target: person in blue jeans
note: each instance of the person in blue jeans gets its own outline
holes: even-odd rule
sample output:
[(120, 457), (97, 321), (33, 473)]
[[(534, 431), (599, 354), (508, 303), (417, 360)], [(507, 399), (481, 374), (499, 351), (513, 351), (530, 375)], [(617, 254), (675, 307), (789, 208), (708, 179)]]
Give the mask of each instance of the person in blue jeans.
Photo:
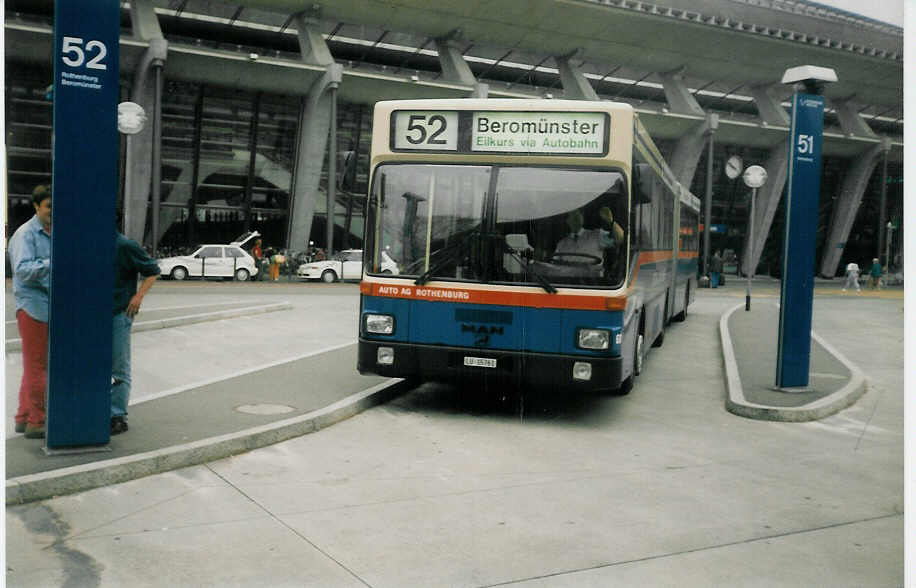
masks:
[(717, 288), (720, 281), (720, 277), (723, 267), (723, 262), (719, 250), (715, 250), (711, 260), (710, 261), (710, 288)]
[[(139, 244), (119, 232), (116, 235), (114, 299), (111, 405), (111, 434), (116, 435), (128, 431), (127, 412), (131, 381), (130, 346), (130, 332), (133, 319), (139, 311), (143, 299), (160, 274), (160, 268)], [(137, 289), (138, 276), (143, 276), (143, 281)]]

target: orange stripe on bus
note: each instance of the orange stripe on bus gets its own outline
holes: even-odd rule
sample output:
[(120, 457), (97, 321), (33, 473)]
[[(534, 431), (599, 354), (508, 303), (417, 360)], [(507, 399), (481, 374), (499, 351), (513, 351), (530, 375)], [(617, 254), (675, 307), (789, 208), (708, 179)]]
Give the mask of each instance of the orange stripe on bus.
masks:
[(378, 283), (363, 281), (360, 285), (360, 292), (365, 295), (403, 299), (508, 306), (581, 310), (625, 310), (627, 300), (625, 296), (605, 296), (586, 294), (569, 294), (525, 291), (483, 290), (468, 288), (428, 286), (417, 286), (412, 283)]
[(641, 252), (637, 262), (640, 265), (673, 259), (673, 252), (670, 250), (665, 250), (663, 251), (655, 251)]

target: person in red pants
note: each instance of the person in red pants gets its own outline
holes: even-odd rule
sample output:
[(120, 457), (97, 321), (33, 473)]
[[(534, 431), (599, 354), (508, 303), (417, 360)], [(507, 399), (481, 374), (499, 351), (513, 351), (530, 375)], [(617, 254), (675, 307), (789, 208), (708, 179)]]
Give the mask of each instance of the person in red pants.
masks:
[(51, 188), (47, 185), (40, 185), (33, 190), (32, 199), (35, 215), (16, 230), (9, 242), (8, 248), (13, 275), (13, 290), (18, 328), (22, 342), (23, 372), (19, 395), (19, 406), (15, 415), (16, 432), (24, 432), (27, 438), (45, 438), (45, 398), (47, 381), (48, 330), (50, 281), (51, 225)]

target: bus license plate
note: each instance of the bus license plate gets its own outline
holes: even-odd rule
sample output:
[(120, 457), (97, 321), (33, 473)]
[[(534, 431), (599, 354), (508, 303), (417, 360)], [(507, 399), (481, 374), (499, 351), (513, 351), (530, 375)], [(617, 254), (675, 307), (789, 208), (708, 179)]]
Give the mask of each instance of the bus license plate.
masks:
[(497, 361), (496, 359), (465, 356), (464, 359), (464, 365), (467, 366), (493, 368), (497, 368)]

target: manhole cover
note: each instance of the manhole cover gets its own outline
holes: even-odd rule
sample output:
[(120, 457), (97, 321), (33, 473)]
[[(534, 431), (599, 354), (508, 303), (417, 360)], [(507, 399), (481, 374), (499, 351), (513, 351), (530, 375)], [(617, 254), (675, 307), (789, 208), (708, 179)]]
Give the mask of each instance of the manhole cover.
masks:
[(236, 407), (236, 411), (249, 414), (262, 415), (267, 415), (288, 413), (296, 410), (294, 407), (276, 404), (250, 404)]

